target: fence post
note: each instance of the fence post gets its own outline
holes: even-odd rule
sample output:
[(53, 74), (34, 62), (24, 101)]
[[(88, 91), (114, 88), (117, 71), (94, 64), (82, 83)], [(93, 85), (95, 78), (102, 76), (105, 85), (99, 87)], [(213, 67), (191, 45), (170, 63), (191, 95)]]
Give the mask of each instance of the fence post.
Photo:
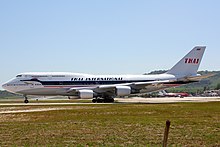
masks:
[(170, 122), (168, 119), (166, 122), (166, 125), (164, 135), (163, 143), (163, 147), (167, 147), (168, 135), (169, 134)]

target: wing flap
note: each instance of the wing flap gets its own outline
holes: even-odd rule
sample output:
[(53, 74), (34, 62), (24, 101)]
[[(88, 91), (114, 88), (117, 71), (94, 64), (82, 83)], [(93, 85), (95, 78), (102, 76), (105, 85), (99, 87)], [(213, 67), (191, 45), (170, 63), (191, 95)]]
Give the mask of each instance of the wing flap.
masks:
[(163, 81), (159, 81), (143, 82), (139, 82), (129, 83), (121, 84), (105, 85), (101, 85), (96, 88), (99, 89), (104, 89), (108, 90), (106, 89), (112, 89), (117, 87), (115, 86), (130, 86), (130, 87), (135, 89), (139, 89), (149, 86), (155, 86), (171, 82), (170, 80), (161, 80)]

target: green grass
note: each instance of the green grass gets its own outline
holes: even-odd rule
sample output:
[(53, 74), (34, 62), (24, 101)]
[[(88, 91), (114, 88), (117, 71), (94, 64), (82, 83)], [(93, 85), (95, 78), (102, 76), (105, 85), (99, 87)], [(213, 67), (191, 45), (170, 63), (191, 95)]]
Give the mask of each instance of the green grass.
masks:
[[(48, 108), (57, 108), (64, 107), (69, 109), (43, 112), (20, 113), (0, 114), (0, 146), (161, 146), (162, 142), (165, 124), (166, 120), (170, 119), (171, 125), (168, 143), (171, 146), (220, 146), (220, 102), (211, 102), (209, 103), (189, 103), (167, 104), (137, 104), (95, 105), (82, 105), (60, 106), (14, 106), (10, 109), (25, 109)], [(8, 109), (11, 107), (0, 106), (0, 111), (4, 109)]]

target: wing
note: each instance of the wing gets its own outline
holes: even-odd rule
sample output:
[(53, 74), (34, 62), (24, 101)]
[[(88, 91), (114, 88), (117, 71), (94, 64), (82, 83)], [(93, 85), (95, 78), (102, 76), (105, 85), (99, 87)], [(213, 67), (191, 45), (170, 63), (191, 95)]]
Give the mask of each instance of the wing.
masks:
[(131, 94), (141, 93), (145, 93), (160, 90), (158, 89), (162, 89), (164, 88), (164, 84), (172, 82), (168, 80), (162, 80), (164, 81), (159, 81), (143, 82), (138, 82), (122, 84), (108, 85), (102, 85), (97, 87), (94, 91), (99, 91), (97, 92), (101, 91), (104, 92), (102, 91), (107, 91), (111, 95), (115, 96), (116, 90), (122, 86), (129, 87), (131, 88), (131, 92), (133, 92)]
[(90, 89), (94, 91), (96, 93), (101, 96), (113, 97), (116, 96), (116, 92), (118, 88), (126, 88), (130, 89), (132, 93), (137, 93), (150, 92), (162, 89), (164, 88), (164, 84), (172, 82), (169, 80), (162, 80), (160, 81), (142, 82), (127, 83), (119, 84), (106, 85), (102, 85), (95, 87), (77, 88), (71, 88), (68, 90), (66, 91), (69, 93), (77, 93), (79, 90), (84, 89)]
[(105, 85), (101, 85), (96, 88), (101, 89), (117, 88), (115, 87), (119, 86), (128, 86), (134, 89), (138, 89), (147, 88), (149, 86), (160, 86), (158, 85), (163, 84), (171, 82), (170, 80), (162, 80), (164, 81), (159, 81), (143, 82), (139, 82), (129, 83), (121, 84)]

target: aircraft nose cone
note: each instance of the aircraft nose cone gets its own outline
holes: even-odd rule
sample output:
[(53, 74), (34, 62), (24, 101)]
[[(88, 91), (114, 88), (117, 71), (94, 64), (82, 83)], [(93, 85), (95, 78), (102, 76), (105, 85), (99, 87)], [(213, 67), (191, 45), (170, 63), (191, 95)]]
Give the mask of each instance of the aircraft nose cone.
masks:
[(6, 89), (6, 84), (3, 84), (2, 87), (4, 89)]

